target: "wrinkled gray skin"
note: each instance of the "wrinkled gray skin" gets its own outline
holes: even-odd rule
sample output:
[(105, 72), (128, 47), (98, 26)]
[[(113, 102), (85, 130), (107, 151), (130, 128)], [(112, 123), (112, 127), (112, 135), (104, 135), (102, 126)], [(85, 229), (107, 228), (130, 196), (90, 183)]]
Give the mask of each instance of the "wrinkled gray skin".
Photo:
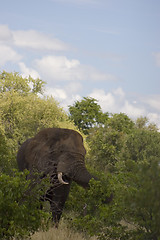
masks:
[[(80, 185), (85, 188), (89, 187), (89, 182), (92, 177), (90, 173), (86, 169), (84, 160), (86, 152), (83, 143), (83, 139), (81, 135), (77, 132), (73, 130), (56, 128), (49, 128), (41, 131), (33, 138), (29, 139), (23, 143), (18, 152), (17, 156), (17, 160), (18, 166), (21, 171), (28, 169), (32, 176), (33, 168), (39, 171), (44, 176), (49, 174), (51, 181), (51, 185), (46, 194), (43, 200), (48, 200), (50, 203), (53, 219), (56, 224), (59, 222), (65, 202), (68, 196), (72, 180)], [(60, 180), (58, 177), (58, 173), (63, 176)]]

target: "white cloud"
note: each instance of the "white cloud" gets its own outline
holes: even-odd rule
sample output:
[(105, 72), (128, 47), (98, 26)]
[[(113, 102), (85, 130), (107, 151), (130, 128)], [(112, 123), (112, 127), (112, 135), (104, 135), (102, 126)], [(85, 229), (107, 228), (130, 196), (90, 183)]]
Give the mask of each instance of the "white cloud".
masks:
[(13, 36), (14, 40), (14, 44), (19, 47), (29, 48), (37, 50), (46, 50), (57, 51), (61, 51), (68, 50), (68, 45), (56, 38), (52, 38), (44, 34), (34, 30), (29, 30), (27, 31), (12, 31)]
[(3, 65), (7, 62), (10, 61), (15, 62), (17, 62), (23, 57), (14, 50), (10, 47), (6, 45), (2, 44), (0, 44), (0, 65), (4, 66)]
[(37, 71), (31, 68), (26, 67), (25, 63), (21, 62), (19, 62), (19, 65), (22, 75), (24, 78), (30, 76), (34, 79), (39, 78), (40, 78), (40, 76)]
[(126, 100), (125, 99), (124, 104), (122, 107), (121, 105), (120, 112), (124, 112), (125, 113), (132, 118), (135, 118), (133, 119), (143, 116), (145, 116), (146, 112), (145, 109), (139, 106), (136, 107), (132, 104), (128, 102), (130, 101)]
[(156, 52), (158, 53), (153, 53), (154, 59), (155, 57), (156, 64), (159, 68), (160, 66), (160, 52)]
[(4, 25), (0, 24), (0, 40), (1, 42), (5, 42), (8, 41), (13, 40), (12, 37), (13, 37), (11, 32), (7, 25)]
[(116, 111), (115, 106), (116, 106), (115, 99), (112, 93), (105, 93), (105, 91), (100, 89), (96, 89), (90, 94), (89, 95), (89, 96), (96, 99), (102, 108), (103, 111), (106, 112), (111, 112)]
[[(48, 80), (48, 82), (63, 81), (67, 81), (72, 82), (84, 80), (87, 81), (109, 81), (107, 80), (113, 81), (117, 79), (114, 75), (106, 73), (102, 73), (95, 68), (89, 65), (82, 65), (78, 59), (69, 59), (65, 56), (56, 56), (52, 55), (48, 56), (43, 56), (45, 51), (50, 51), (67, 50), (69, 49), (68, 45), (61, 41), (57, 39), (51, 38), (44, 34), (37, 31), (32, 30), (24, 31), (13, 31), (9, 29), (7, 25), (0, 25), (0, 43), (1, 41), (0, 50), (1, 50), (0, 61), (1, 65), (4, 65), (8, 61), (16, 62), (21, 60), (21, 55), (16, 52), (24, 48), (23, 54), (23, 58), (27, 55), (26, 48), (37, 50), (39, 54), (44, 57), (38, 59), (32, 60), (32, 68), (27, 68), (25, 64), (21, 62), (18, 64), (24, 76), (30, 75), (34, 77), (41, 75), (41, 77)], [(34, 51), (30, 55), (31, 60), (35, 58)]]
[(66, 100), (67, 99), (67, 95), (65, 91), (66, 90), (64, 90), (60, 88), (46, 88), (46, 95), (54, 97), (55, 99), (59, 101)]
[(144, 98), (143, 97), (143, 102), (147, 104), (152, 108), (155, 110), (160, 111), (160, 95), (155, 95), (151, 96), (148, 96)]
[(75, 79), (79, 79), (78, 72), (78, 70), (80, 63), (79, 61), (74, 59), (70, 60), (69, 60), (64, 56), (47, 56), (40, 59), (35, 60), (35, 65), (38, 70), (42, 75), (43, 76), (47, 76), (45, 77), (53, 81), (62, 80), (67, 80), (71, 81)]
[(68, 95), (68, 97), (65, 101), (61, 102), (61, 106), (63, 107), (65, 111), (68, 111), (68, 107), (69, 105), (73, 105), (75, 101), (79, 101), (83, 98), (78, 94), (74, 94), (72, 95)]
[(65, 87), (67, 94), (70, 94), (71, 95), (81, 91), (82, 89), (82, 84), (80, 82), (76, 81), (75, 82), (71, 82)]
[(8, 26), (6, 25), (2, 25), (1, 23), (0, 28), (0, 42), (3, 42), (5, 45), (9, 43), (13, 46), (15, 46), (21, 48), (28, 48), (37, 50), (42, 51), (65, 51), (70, 49), (69, 45), (60, 40), (56, 38), (53, 38), (43, 33), (33, 30), (29, 30), (23, 31), (25, 30), (14, 31), (10, 30)]
[(116, 78), (115, 76), (108, 74), (104, 74), (99, 72), (94, 68), (90, 66), (84, 65), (83, 65), (76, 59), (69, 59), (65, 56), (55, 56), (51, 55), (53, 56), (46, 56), (41, 59), (39, 59), (35, 60), (35, 66), (38, 71), (44, 76), (53, 81), (58, 80), (63, 81), (92, 80), (104, 81), (105, 80), (115, 80)]
[(132, 104), (126, 99), (124, 91), (120, 88), (117, 88), (111, 92), (105, 93), (105, 91), (103, 90), (96, 89), (89, 95), (92, 97), (98, 100), (100, 105), (101, 105), (103, 111), (105, 112), (118, 113), (122, 112), (125, 113), (131, 117), (134, 118), (140, 117), (140, 116), (145, 114), (145, 110), (141, 107), (137, 107)]
[(122, 99), (125, 97), (125, 94), (123, 90), (121, 89), (123, 88), (118, 87), (120, 88), (118, 88), (114, 90), (113, 91), (114, 95), (118, 96), (121, 100)]
[(152, 123), (156, 124), (160, 131), (160, 114), (154, 113), (149, 113), (148, 112), (147, 117), (150, 121)]
[(0, 24), (0, 63), (1, 67), (5, 65), (8, 62), (12, 62), (14, 63), (19, 61), (22, 57), (21, 55), (17, 53), (18, 52), (14, 50), (13, 46), (11, 46), (13, 41), (13, 37), (12, 33), (8, 27), (9, 26), (5, 25)]
[(68, 106), (73, 104), (76, 101), (81, 99), (81, 96), (78, 94), (70, 94), (70, 91), (69, 93), (66, 86), (66, 89), (58, 88), (51, 88), (47, 87), (45, 93), (47, 96), (51, 96), (61, 104), (61, 107), (63, 107), (65, 111), (68, 111)]
[(145, 97), (147, 98), (145, 99), (139, 99), (139, 101), (130, 101), (126, 96), (124, 92), (121, 88), (117, 88), (111, 92), (104, 92), (106, 91), (100, 89), (96, 89), (90, 94), (89, 95), (94, 98), (97, 99), (104, 112), (116, 113), (120, 113), (121, 112), (127, 114), (130, 118), (135, 119), (142, 116), (145, 117), (145, 116), (148, 118), (151, 123), (155, 123), (160, 130), (160, 112), (159, 114), (160, 108), (160, 103), (159, 105), (160, 100), (160, 96)]

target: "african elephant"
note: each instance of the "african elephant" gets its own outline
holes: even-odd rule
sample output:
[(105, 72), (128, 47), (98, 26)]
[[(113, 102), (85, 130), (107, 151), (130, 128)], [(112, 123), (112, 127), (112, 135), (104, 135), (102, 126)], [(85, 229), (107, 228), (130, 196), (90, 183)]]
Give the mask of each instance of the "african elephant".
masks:
[(68, 196), (72, 180), (80, 185), (85, 188), (89, 187), (89, 180), (93, 177), (88, 171), (85, 166), (84, 160), (86, 152), (85, 148), (83, 144), (83, 139), (81, 135), (77, 132), (73, 130), (68, 129), (54, 128), (48, 128), (42, 130), (34, 137), (27, 140), (22, 144), (17, 154), (17, 160), (18, 166), (21, 171), (28, 169), (32, 175), (35, 169), (39, 172), (44, 176), (49, 175), (50, 177), (50, 186), (44, 198), (50, 202), (53, 220), (56, 224), (59, 222), (65, 202)]

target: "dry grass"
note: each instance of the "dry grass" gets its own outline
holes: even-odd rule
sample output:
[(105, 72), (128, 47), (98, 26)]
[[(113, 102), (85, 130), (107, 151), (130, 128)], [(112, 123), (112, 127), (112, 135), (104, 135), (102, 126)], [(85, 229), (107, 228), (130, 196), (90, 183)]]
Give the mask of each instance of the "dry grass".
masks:
[(32, 236), (31, 240), (87, 240), (96, 240), (96, 238), (95, 237), (89, 238), (84, 238), (84, 236), (82, 236), (82, 234), (75, 232), (70, 229), (62, 222), (59, 227), (58, 229), (54, 228), (50, 228), (49, 231), (45, 232), (38, 232)]

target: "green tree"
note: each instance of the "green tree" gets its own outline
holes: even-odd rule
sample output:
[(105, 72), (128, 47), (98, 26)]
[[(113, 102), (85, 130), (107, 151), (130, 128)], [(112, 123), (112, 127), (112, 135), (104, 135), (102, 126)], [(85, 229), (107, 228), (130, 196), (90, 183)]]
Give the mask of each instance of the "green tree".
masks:
[(148, 129), (140, 128), (142, 129), (135, 129), (131, 134), (127, 136), (125, 144), (123, 150), (121, 154), (121, 161), (117, 165), (118, 173), (115, 179), (115, 190), (117, 199), (116, 202), (119, 209), (121, 209), (121, 213), (122, 219), (132, 227), (132, 228), (128, 230), (130, 234), (130, 239), (145, 239), (158, 240), (160, 237), (160, 227), (159, 229), (160, 214), (159, 210), (160, 206), (160, 191), (159, 187), (160, 181), (160, 166), (159, 168), (160, 160), (160, 132), (152, 131)]
[[(109, 200), (112, 192), (111, 191), (109, 181), (109, 176), (107, 177), (102, 173), (101, 173), (96, 172), (96, 176), (100, 179), (95, 181), (93, 178), (90, 182), (90, 187), (87, 191), (81, 187), (75, 184), (73, 184), (67, 203), (65, 215), (69, 222), (72, 226), (77, 228), (85, 233), (87, 233), (92, 236), (95, 235), (99, 235), (101, 231), (102, 233), (104, 230), (105, 225), (106, 226), (110, 226), (108, 224), (108, 218), (106, 218), (106, 211), (108, 212), (110, 205)], [(72, 213), (71, 218), (70, 217), (70, 212)], [(105, 216), (104, 214), (105, 211)]]
[(57, 102), (51, 97), (39, 96), (39, 94), (43, 92), (44, 87), (42, 81), (38, 79), (34, 81), (30, 76), (29, 80), (18, 75), (17, 73), (15, 74), (3, 72), (0, 76), (0, 84), (1, 88), (0, 95), (0, 121), (1, 125), (0, 130), (0, 138), (2, 149), (3, 150), (0, 154), (0, 168), (3, 172), (10, 171), (12, 167), (16, 167), (16, 163), (15, 159), (16, 155), (19, 145), (27, 139), (35, 135), (40, 129), (50, 127), (70, 127), (74, 128), (73, 124), (69, 120), (67, 116), (63, 110), (59, 106)]
[(158, 126), (157, 128), (156, 124), (152, 123), (150, 123), (147, 117), (139, 117), (138, 119), (137, 117), (136, 124), (136, 128), (144, 129), (148, 130), (146, 129), (153, 131), (158, 131)]
[[(86, 193), (81, 193), (81, 200), (78, 195), (75, 201), (73, 196), (71, 200), (78, 203), (77, 212), (73, 221), (76, 226), (83, 229), (90, 234), (98, 235), (98, 239), (105, 239), (142, 240), (146, 239), (151, 240), (160, 240), (160, 234), (159, 224), (160, 220), (160, 214), (159, 210), (160, 206), (160, 191), (159, 187), (160, 181), (160, 134), (156, 129), (141, 118), (142, 124), (135, 124), (126, 116), (122, 114), (119, 115), (115, 114), (109, 119), (103, 127), (93, 129), (93, 133), (91, 132), (88, 137), (91, 150), (89, 155), (90, 159), (90, 165), (93, 164), (94, 168), (100, 170), (104, 175), (104, 184), (102, 187), (96, 183), (91, 182), (91, 189)], [(109, 204), (105, 204), (104, 196), (109, 196), (113, 192), (113, 201)], [(114, 168), (108, 168), (109, 161), (114, 164)], [(106, 169), (106, 165), (108, 170), (112, 170), (110, 174)], [(76, 193), (81, 191), (76, 189)]]
[(127, 134), (133, 130), (134, 125), (133, 121), (126, 115), (121, 113), (119, 114), (114, 114), (106, 121), (104, 125), (93, 129), (87, 139), (88, 142), (90, 147), (89, 156), (88, 158), (91, 159), (90, 164), (95, 168), (99, 170), (106, 171), (113, 171), (115, 167), (115, 163), (117, 162), (124, 143), (126, 134)]
[(110, 127), (116, 131), (121, 132), (127, 134), (131, 132), (132, 131), (135, 124), (134, 123), (127, 115), (123, 113), (118, 113), (120, 114), (112, 114), (110, 118), (109, 118), (107, 123), (108, 127)]
[(5, 71), (3, 71), (0, 75), (0, 93), (8, 92), (13, 90), (21, 95), (26, 95), (30, 93), (39, 94), (43, 94), (45, 82), (39, 79), (40, 78), (34, 79), (29, 76), (28, 78), (23, 78), (22, 76), (15, 72), (16, 73), (9, 73)]
[(104, 124), (104, 123), (108, 118), (108, 113), (103, 113), (101, 109), (100, 105), (98, 105), (97, 100), (93, 98), (88, 97), (84, 97), (81, 101), (76, 101), (73, 106), (69, 106), (70, 118), (70, 119), (74, 121), (75, 125), (78, 126), (79, 130), (81, 130), (85, 133), (87, 134), (89, 129), (90, 129), (100, 124)]

